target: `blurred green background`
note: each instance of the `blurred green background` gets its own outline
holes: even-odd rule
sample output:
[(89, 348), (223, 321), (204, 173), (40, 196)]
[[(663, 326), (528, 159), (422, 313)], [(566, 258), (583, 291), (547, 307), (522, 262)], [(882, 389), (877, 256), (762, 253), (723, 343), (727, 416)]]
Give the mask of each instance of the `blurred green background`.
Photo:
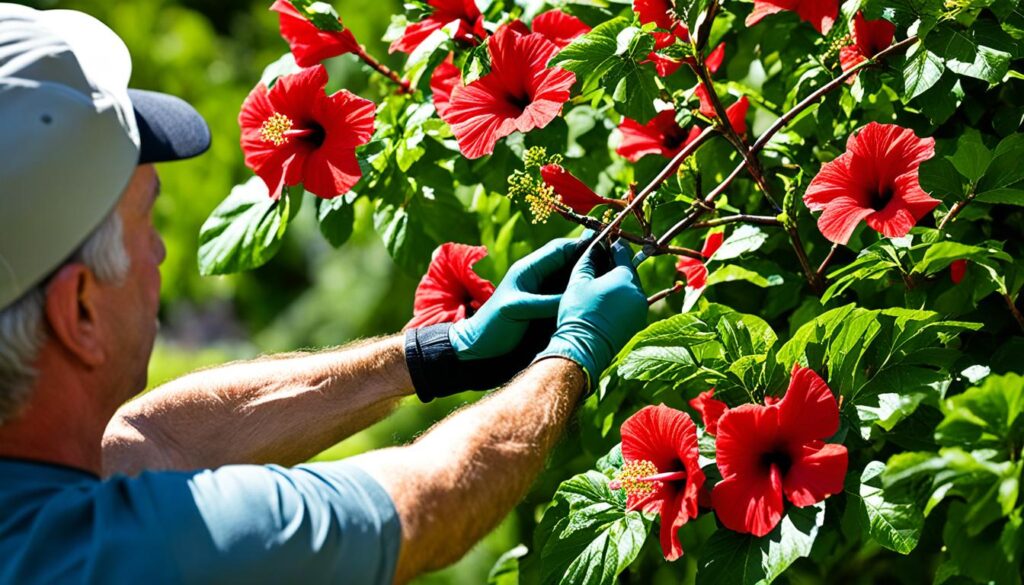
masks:
[[(339, 345), (358, 338), (397, 332), (410, 317), (416, 278), (397, 269), (373, 229), (371, 208), (362, 199), (352, 239), (338, 251), (330, 247), (319, 233), (311, 205), (304, 205), (300, 217), (290, 226), (284, 247), (268, 265), (247, 274), (210, 278), (200, 277), (196, 261), (199, 227), (232, 186), (251, 177), (240, 152), (237, 116), (243, 99), (259, 79), (263, 68), (288, 50), (278, 33), (276, 14), (268, 10), (272, 0), (34, 0), (21, 3), (38, 8), (64, 8), (81, 10), (105, 22), (124, 39), (133, 57), (132, 87), (156, 90), (180, 96), (194, 105), (208, 121), (214, 138), (211, 151), (197, 159), (160, 167), (164, 195), (157, 201), (156, 222), (167, 243), (168, 257), (162, 268), (161, 332), (150, 367), (151, 387), (199, 367), (274, 352)], [(422, 405), (408, 400), (392, 417), (328, 450), (318, 458), (337, 458), (408, 441), (466, 401), (463, 396)], [(334, 3), (344, 22), (372, 54), (393, 66), (401, 63), (388, 57), (385, 43), (380, 40), (393, 14), (401, 12), (401, 0), (346, 0)], [(512, 516), (453, 568), (420, 578), (417, 583), (482, 583), (497, 556), (517, 544), (516, 519)], [(328, 61), (333, 87), (338, 85), (369, 98), (376, 98), (368, 88), (366, 71), (349, 55)]]

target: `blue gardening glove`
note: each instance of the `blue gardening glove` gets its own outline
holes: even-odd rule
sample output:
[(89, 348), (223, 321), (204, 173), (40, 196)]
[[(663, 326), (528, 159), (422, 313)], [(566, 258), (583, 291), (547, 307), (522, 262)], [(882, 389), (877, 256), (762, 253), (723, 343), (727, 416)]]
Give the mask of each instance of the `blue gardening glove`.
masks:
[(611, 249), (611, 269), (601, 274), (602, 263), (607, 261), (607, 251), (599, 245), (578, 261), (574, 267), (566, 290), (559, 305), (556, 331), (547, 348), (537, 356), (536, 360), (554, 356), (566, 357), (580, 365), (588, 377), (588, 384), (592, 387), (617, 353), (646, 323), (648, 304), (632, 261), (632, 250), (618, 241)]
[(483, 390), (501, 386), (530, 363), (538, 351), (544, 348), (555, 329), (555, 317), (569, 271), (576, 257), (586, 245), (589, 237), (585, 236), (579, 240), (563, 239), (554, 240), (514, 264), (486, 303), (472, 316), (453, 324), (445, 323), (406, 331), (405, 350), (406, 360), (417, 396), (424, 402), (466, 390)]

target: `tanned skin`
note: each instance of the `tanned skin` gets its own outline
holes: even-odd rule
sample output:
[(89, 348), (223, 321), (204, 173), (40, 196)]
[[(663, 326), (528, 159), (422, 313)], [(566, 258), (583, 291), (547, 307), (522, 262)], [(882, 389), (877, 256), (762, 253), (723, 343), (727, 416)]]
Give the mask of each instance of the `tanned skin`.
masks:
[[(39, 373), (28, 404), (15, 418), (0, 427), (0, 456), (50, 462), (105, 475), (153, 470), (190, 470), (236, 463), (295, 464), (386, 416), (412, 390), (400, 336), (357, 343), (344, 348), (311, 354), (293, 354), (231, 364), (191, 374), (122, 405), (145, 388), (147, 366), (155, 337), (160, 281), (158, 268), (166, 251), (152, 223), (152, 208), (160, 187), (153, 165), (139, 166), (117, 207), (131, 264), (129, 274), (121, 283), (100, 282), (86, 265), (72, 261), (57, 271), (45, 290), (46, 340), (34, 365)], [(460, 558), (523, 497), (567, 423), (586, 383), (581, 368), (567, 359), (552, 357), (535, 363), (502, 390), (446, 418), (412, 444), (371, 452), (349, 459), (375, 477), (392, 498), (401, 520), (403, 538), (395, 581), (402, 584), (424, 571), (440, 568)]]

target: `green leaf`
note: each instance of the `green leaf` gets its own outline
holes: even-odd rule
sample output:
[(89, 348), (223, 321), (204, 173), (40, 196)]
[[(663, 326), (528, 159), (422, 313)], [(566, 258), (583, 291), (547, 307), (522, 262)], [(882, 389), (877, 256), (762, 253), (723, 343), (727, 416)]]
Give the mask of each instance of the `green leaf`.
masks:
[(300, 200), (293, 202), (293, 197), (286, 193), (278, 200), (271, 199), (265, 183), (258, 177), (252, 177), (245, 183), (234, 187), (228, 196), (211, 214), (200, 229), (198, 259), (200, 273), (207, 276), (239, 272), (256, 268), (266, 263), (276, 254), (282, 242), (289, 220), (296, 213)]
[(753, 225), (744, 224), (731, 233), (723, 242), (720, 248), (712, 255), (711, 260), (722, 261), (739, 257), (743, 254), (756, 251), (768, 240), (768, 234), (758, 227)]
[(519, 560), (529, 552), (525, 545), (519, 545), (501, 555), (489, 572), (487, 579), (487, 585), (519, 585)]
[(994, 151), (994, 155), (984, 175), (978, 183), (976, 191), (980, 200), (988, 202), (1001, 203), (1013, 203), (1019, 205), (1024, 205), (1024, 197), (1020, 196), (1024, 188), (1024, 167), (1021, 163), (1024, 158), (1024, 134), (1012, 134), (1001, 141)]
[(938, 83), (945, 68), (944, 61), (930, 51), (922, 44), (918, 43), (913, 50), (904, 65), (903, 71), (905, 91), (905, 100), (909, 101), (919, 96)]
[(272, 87), (280, 77), (296, 73), (302, 70), (296, 63), (293, 54), (289, 52), (284, 54), (279, 58), (268, 65), (264, 70), (261, 76), (260, 82), (268, 87)]
[(922, 188), (934, 197), (944, 200), (962, 197), (965, 193), (962, 176), (946, 157), (935, 157), (922, 163), (919, 169), (919, 178)]
[(576, 39), (548, 62), (550, 66), (557, 66), (576, 73), (582, 85), (582, 94), (586, 95), (601, 89), (611, 96), (619, 113), (645, 124), (656, 114), (654, 101), (658, 96), (658, 88), (653, 68), (639, 64), (654, 48), (654, 39), (650, 34), (631, 26), (627, 19), (620, 17), (608, 21), (594, 28), (591, 32)]
[(982, 143), (980, 134), (976, 131), (968, 130), (957, 140), (957, 150), (952, 156), (948, 157), (950, 161), (960, 174), (967, 178), (972, 184), (977, 183), (985, 173), (994, 157), (987, 147)]
[(714, 270), (707, 279), (707, 286), (728, 282), (739, 281), (745, 281), (762, 288), (766, 288), (780, 285), (784, 282), (782, 276), (778, 274), (774, 274), (764, 275), (738, 265), (726, 265)]
[(908, 554), (917, 546), (924, 523), (924, 515), (913, 503), (889, 501), (882, 486), (881, 475), (886, 466), (880, 461), (871, 461), (865, 468), (861, 475), (858, 493), (846, 492), (852, 496), (859, 497), (861, 505), (861, 521), (869, 536), (884, 547), (904, 555)]
[(621, 491), (613, 492), (608, 488), (609, 478), (596, 471), (589, 471), (563, 482), (555, 493), (552, 506), (547, 509), (537, 529), (536, 542), (541, 558), (541, 584), (576, 584), (613, 585), (617, 577), (637, 557), (647, 537), (650, 523), (640, 512), (626, 512), (625, 497)]
[(336, 32), (345, 30), (336, 11), (330, 4), (321, 1), (311, 0), (290, 0), (296, 9), (309, 20), (318, 28), (322, 30)]
[(336, 248), (342, 246), (352, 234), (354, 225), (354, 204), (358, 196), (355, 192), (349, 193), (329, 200), (317, 199), (317, 217), (321, 233), (330, 244)]
[(923, 43), (939, 57), (943, 58), (947, 67), (958, 74), (979, 79), (992, 84), (999, 83), (1008, 72), (1012, 54), (989, 44), (1003, 45), (1000, 43), (991, 43), (991, 39), (981, 35), (977, 27), (965, 30), (956, 25), (944, 24), (939, 26), (928, 35)]
[(1024, 377), (1010, 373), (1005, 375), (991, 375), (986, 377), (980, 386), (971, 388), (961, 394), (948, 399), (943, 406), (945, 418), (936, 430), (936, 440), (942, 445), (957, 446), (969, 449), (990, 448), (1003, 451), (1007, 459), (1017, 454), (1005, 452), (1009, 445), (1019, 445), (1024, 439)]
[(776, 579), (797, 559), (808, 556), (825, 518), (825, 502), (802, 508), (791, 507), (773, 531), (761, 539), (723, 529), (717, 530), (704, 547), (701, 562), (697, 575), (697, 583), (725, 583), (739, 585), (767, 585)]
[(924, 256), (913, 268), (913, 273), (926, 274), (933, 274), (945, 268), (955, 260), (964, 259), (984, 264), (991, 264), (997, 261), (1012, 262), (1012, 257), (1000, 250), (988, 247), (973, 246), (950, 241), (944, 241), (928, 246)]

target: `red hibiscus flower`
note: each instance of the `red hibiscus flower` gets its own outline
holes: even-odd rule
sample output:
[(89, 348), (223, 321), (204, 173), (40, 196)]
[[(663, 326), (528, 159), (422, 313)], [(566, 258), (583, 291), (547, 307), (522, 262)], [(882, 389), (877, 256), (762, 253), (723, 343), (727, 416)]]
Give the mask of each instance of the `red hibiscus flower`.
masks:
[(909, 128), (872, 122), (848, 140), (846, 152), (823, 166), (806, 191), (803, 200), (811, 210), (823, 212), (818, 221), (819, 229), (826, 238), (835, 243), (845, 244), (861, 220), (865, 220), (869, 227), (890, 238), (905, 236), (916, 223), (938, 205), (939, 201), (931, 197), (919, 186), (918, 171), (920, 164), (934, 156), (934, 138), (919, 139)]
[(968, 261), (965, 259), (959, 259), (953, 261), (950, 265), (950, 277), (953, 283), (956, 285), (960, 283), (966, 275), (967, 265)]
[(451, 243), (445, 243), (436, 250), (428, 270), (421, 280), (416, 290), (414, 300), (414, 316), (405, 328), (413, 328), (449, 322), (455, 322), (470, 316), (488, 300), (495, 290), (495, 286), (475, 273), (472, 268), (475, 263), (487, 255), (486, 247)]
[(459, 27), (455, 39), (473, 44), (487, 37), (482, 15), (476, 5), (474, 0), (427, 0), (427, 4), (435, 9), (433, 13), (422, 21), (408, 25), (404, 31), (401, 37), (392, 42), (389, 48), (390, 53), (398, 51), (406, 53), (412, 53), (428, 37), (435, 31), (454, 21), (459, 21)]
[(676, 267), (678, 272), (683, 275), (689, 288), (698, 289), (705, 287), (708, 275), (708, 270), (705, 263), (721, 246), (724, 238), (724, 232), (713, 232), (708, 235), (701, 251), (701, 254), (705, 260), (687, 257), (681, 257), (678, 261)]
[(765, 17), (783, 11), (791, 11), (796, 12), (801, 20), (811, 23), (819, 33), (827, 34), (833, 25), (838, 15), (839, 0), (756, 0), (753, 10), (744, 23), (749, 27), (756, 24)]
[(659, 514), (661, 519), (660, 540), (664, 557), (671, 561), (680, 557), (683, 553), (678, 535), (679, 528), (698, 514), (698, 497), (706, 477), (699, 466), (696, 427), (687, 414), (663, 405), (645, 407), (625, 421), (621, 427), (623, 466), (620, 476), (609, 486), (613, 489), (624, 489), (627, 494), (627, 509)]
[(659, 154), (669, 159), (683, 149), (700, 134), (700, 129), (694, 127), (687, 131), (682, 128), (676, 121), (676, 114), (674, 110), (663, 110), (644, 126), (629, 118), (624, 118), (619, 128), (622, 138), (616, 152), (631, 162), (636, 162), (646, 154)]
[(580, 180), (558, 164), (547, 164), (540, 169), (541, 176), (545, 183), (554, 189), (562, 203), (566, 205), (576, 212), (584, 215), (590, 212), (595, 206), (603, 204), (612, 206), (621, 209), (625, 207), (625, 202), (620, 200), (605, 198), (598, 195)]
[[(866, 20), (859, 11), (855, 16), (853, 21), (852, 36), (853, 44), (842, 48), (839, 56), (841, 67), (844, 72), (853, 68), (890, 46), (895, 36), (895, 25), (885, 19), (875, 20)], [(847, 82), (852, 83), (855, 77), (850, 77)]]
[(541, 34), (561, 49), (565, 47), (575, 39), (591, 31), (590, 27), (576, 17), (567, 14), (557, 9), (553, 9), (537, 15), (533, 20), (531, 24), (534, 33)]
[(701, 415), (705, 428), (705, 432), (710, 435), (717, 435), (718, 430), (718, 422), (721, 417), (728, 409), (727, 405), (723, 402), (713, 398), (714, 394), (714, 388), (701, 393), (695, 398), (689, 401), (689, 405)]
[(452, 55), (450, 53), (447, 58), (435, 68), (431, 75), (430, 86), (432, 93), (435, 109), (439, 116), (444, 117), (447, 111), (450, 101), (452, 91), (456, 85), (461, 84), (461, 72), (453, 63)]
[(448, 108), (442, 117), (450, 125), (462, 152), (467, 158), (474, 159), (492, 153), (498, 140), (517, 131), (524, 133), (536, 128), (543, 128), (560, 114), (562, 106), (570, 98), (570, 89), (575, 81), (575, 74), (564, 69), (545, 67), (548, 60), (558, 51), (558, 47), (540, 34), (520, 34), (508, 27), (504, 27), (488, 40), (488, 47), (491, 57), (491, 72), (466, 86), (457, 85), (453, 88)]
[(761, 537), (771, 532), (781, 519), (784, 506), (783, 497), (798, 507), (810, 506), (842, 490), (848, 463), (847, 449), (842, 445), (822, 442), (837, 432), (839, 425), (839, 413), (836, 399), (824, 381), (812, 370), (795, 365), (789, 387), (782, 400), (770, 405), (747, 404), (728, 410), (718, 421), (716, 442), (717, 464), (724, 479), (713, 488), (712, 501), (719, 520), (729, 529)]
[(348, 192), (362, 175), (355, 154), (355, 148), (369, 141), (373, 133), (375, 108), (373, 103), (343, 90), (327, 96), (324, 90), (329, 76), (324, 67), (319, 65), (280, 78), (270, 90), (263, 83), (253, 89), (244, 102), (239, 117), (241, 140), (246, 165), (264, 180), (273, 198), (278, 198), (285, 186), (302, 184), (306, 190), (322, 198), (331, 198)]
[(288, 0), (276, 0), (270, 9), (279, 13), (279, 25), (281, 35), (288, 43), (297, 64), (301, 67), (312, 67), (329, 58), (347, 53), (361, 51), (361, 46), (349, 30), (335, 31), (325, 31), (318, 28), (304, 16)]

